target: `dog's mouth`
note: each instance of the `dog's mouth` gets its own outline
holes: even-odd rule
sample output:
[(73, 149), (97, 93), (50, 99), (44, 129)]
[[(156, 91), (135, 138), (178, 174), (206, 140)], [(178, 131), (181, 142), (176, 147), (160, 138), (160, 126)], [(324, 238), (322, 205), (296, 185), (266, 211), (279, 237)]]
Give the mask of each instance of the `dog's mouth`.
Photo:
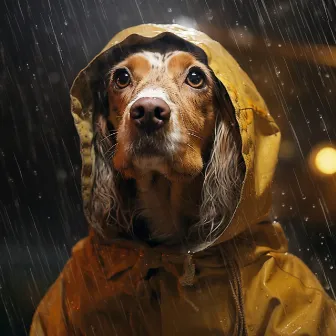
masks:
[(158, 131), (153, 134), (141, 133), (137, 134), (134, 140), (133, 140), (129, 149), (129, 155), (132, 157), (150, 157), (154, 156), (165, 157), (169, 154), (169, 147), (167, 139), (167, 135), (165, 133), (163, 129)]

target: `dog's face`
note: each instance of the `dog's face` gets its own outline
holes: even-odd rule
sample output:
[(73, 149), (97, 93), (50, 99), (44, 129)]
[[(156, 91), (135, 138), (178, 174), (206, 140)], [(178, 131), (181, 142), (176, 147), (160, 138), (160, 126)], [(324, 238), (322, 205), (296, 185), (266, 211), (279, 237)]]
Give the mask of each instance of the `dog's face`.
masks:
[(113, 165), (124, 177), (135, 178), (145, 170), (159, 171), (169, 179), (176, 180), (195, 177), (203, 170), (202, 154), (212, 135), (215, 126), (214, 81), (209, 68), (190, 53), (182, 51), (177, 51), (162, 53), (145, 51), (133, 54), (112, 68), (108, 89), (109, 109), (109, 119), (112, 123), (116, 131), (116, 145), (113, 157)]

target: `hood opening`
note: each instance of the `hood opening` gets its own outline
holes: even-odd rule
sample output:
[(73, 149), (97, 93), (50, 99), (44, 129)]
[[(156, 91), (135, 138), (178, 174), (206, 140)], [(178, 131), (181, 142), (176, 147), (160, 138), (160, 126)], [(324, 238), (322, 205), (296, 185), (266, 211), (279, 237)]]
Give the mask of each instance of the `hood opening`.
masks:
[[(102, 114), (105, 118), (110, 114), (106, 90), (109, 70), (116, 64), (127, 58), (130, 55), (142, 51), (157, 51), (164, 53), (177, 50), (190, 52), (200, 61), (208, 67), (209, 67), (206, 54), (199, 48), (171, 34), (161, 34), (154, 41), (148, 42), (144, 41), (135, 45), (128, 45), (135, 36), (130, 36), (125, 42), (125, 46), (122, 45), (105, 53), (96, 66), (96, 69), (89, 69), (94, 73), (98, 72), (98, 75), (89, 75), (89, 78), (94, 79), (91, 83), (91, 89), (93, 96), (93, 125), (97, 124), (97, 117)], [(240, 171), (239, 180), (231, 182), (239, 184), (236, 197), (234, 201), (234, 208), (224, 215), (217, 216), (215, 222), (220, 224), (220, 228), (218, 231), (211, 233), (212, 228), (208, 228), (202, 229), (193, 223), (187, 218), (184, 219), (186, 228), (191, 227), (186, 232), (186, 236), (182, 238), (181, 244), (185, 245), (185, 250), (192, 250), (201, 246), (210, 246), (223, 232), (229, 224), (236, 208), (241, 195), (242, 185), (245, 174), (245, 166), (243, 158), (241, 154), (241, 138), (238, 123), (235, 116), (234, 107), (224, 86), (210, 69), (215, 83), (214, 94), (214, 100), (219, 107), (220, 105), (218, 119), (220, 124), (224, 120), (232, 129), (232, 133), (239, 149), (239, 160), (238, 167)], [(157, 240), (150, 237), (150, 231), (146, 219), (141, 216), (132, 217), (130, 225), (132, 228), (130, 232), (125, 232), (125, 228), (121, 228), (121, 232), (118, 232), (118, 236), (127, 239), (138, 239), (145, 242), (151, 246), (166, 245), (164, 241)], [(136, 187), (134, 181), (123, 180), (116, 177), (116, 182), (120, 188), (127, 191), (127, 195), (121, 195), (119, 202), (125, 205), (131, 198), (136, 198)], [(204, 162), (204, 167), (202, 173), (205, 176), (215, 172), (208, 172), (208, 167), (212, 159), (216, 159), (213, 153), (213, 149), (216, 139), (216, 131), (214, 129), (211, 142), (212, 144), (206, 151), (203, 156)], [(106, 120), (109, 136), (116, 131), (110, 121)], [(125, 209), (134, 207), (134, 204), (124, 206)], [(95, 146), (95, 156), (99, 155), (97, 146)], [(225, 116), (221, 115), (225, 112)]]

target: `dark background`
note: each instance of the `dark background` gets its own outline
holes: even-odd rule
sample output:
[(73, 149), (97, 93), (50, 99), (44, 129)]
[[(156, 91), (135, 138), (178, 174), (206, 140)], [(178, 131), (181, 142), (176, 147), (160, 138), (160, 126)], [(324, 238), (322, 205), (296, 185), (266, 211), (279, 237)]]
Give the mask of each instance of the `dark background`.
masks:
[(317, 275), (330, 295), (335, 298), (333, 287), (336, 283), (335, 268), (336, 176), (325, 177), (315, 174), (308, 164), (308, 157), (317, 144), (336, 144), (336, 83), (335, 79), (336, 53), (335, 41), (336, 31), (336, 9), (334, 1), (318, 0), (305, 1), (253, 0), (193, 0), (134, 0), (111, 1), (105, 0), (2, 0), (0, 7), (0, 268), (0, 335), (26, 335), (33, 312), (42, 296), (61, 270), (69, 255), (71, 246), (88, 231), (82, 212), (80, 192), (80, 168), (79, 143), (69, 109), (69, 87), (77, 72), (121, 29), (144, 22), (167, 23), (180, 23), (200, 29), (219, 41), (231, 52), (251, 77), (264, 97), (283, 134), (283, 141), (274, 189), (274, 218), (282, 221), (289, 239), (291, 251), (301, 257)]

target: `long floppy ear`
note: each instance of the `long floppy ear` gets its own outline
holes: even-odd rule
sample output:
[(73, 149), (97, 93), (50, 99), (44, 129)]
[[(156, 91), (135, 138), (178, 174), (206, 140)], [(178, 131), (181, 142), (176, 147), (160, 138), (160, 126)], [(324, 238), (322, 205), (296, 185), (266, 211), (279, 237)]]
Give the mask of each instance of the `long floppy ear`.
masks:
[(202, 203), (200, 209), (200, 220), (198, 224), (198, 230), (200, 237), (204, 243), (210, 244), (220, 236), (227, 226), (231, 219), (239, 200), (243, 181), (245, 173), (245, 166), (241, 151), (241, 138), (238, 124), (235, 117), (234, 108), (223, 85), (216, 79), (217, 82), (214, 97), (214, 103), (216, 107), (216, 126), (214, 136), (213, 145), (206, 170), (202, 192)]
[(112, 164), (112, 158), (116, 145), (116, 132), (111, 125), (107, 123), (108, 107), (107, 98), (106, 94), (97, 93), (94, 101), (95, 111), (93, 118), (93, 127), (94, 131), (93, 142), (95, 156), (94, 177), (90, 206), (90, 224), (99, 234), (104, 234), (108, 226), (112, 226), (117, 230), (129, 231), (129, 221), (127, 218), (127, 212), (123, 205), (124, 204), (122, 194), (119, 192), (120, 190), (118, 175)]

